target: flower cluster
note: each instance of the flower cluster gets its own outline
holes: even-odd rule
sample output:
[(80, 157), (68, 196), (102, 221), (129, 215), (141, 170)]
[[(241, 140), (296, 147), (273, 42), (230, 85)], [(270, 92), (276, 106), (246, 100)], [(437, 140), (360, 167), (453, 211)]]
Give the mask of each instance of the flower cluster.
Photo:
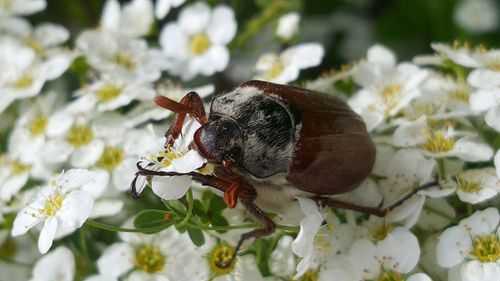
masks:
[[(295, 1), (277, 1), (264, 8), (260, 17), (246, 21), (238, 19), (238, 3), (233, 6), (185, 0), (157, 0), (105, 1), (97, 27), (72, 34), (66, 27), (53, 23), (33, 24), (29, 16), (47, 9), (47, 0), (0, 0), (0, 197), (0, 267), (9, 269), (14, 280), (205, 280), (310, 280), (445, 281), (500, 280), (500, 49), (490, 49), (481, 45), (432, 43), (433, 54), (418, 56), (411, 61), (399, 61), (393, 51), (379, 43), (369, 47), (365, 57), (338, 70), (318, 75), (304, 70), (328, 64), (327, 46), (319, 39), (315, 43), (302, 33), (304, 19)], [(387, 212), (383, 217), (347, 210), (319, 206), (312, 198), (297, 196), (285, 206), (265, 211), (277, 226), (270, 236), (245, 241), (237, 253), (235, 247), (243, 233), (262, 228), (240, 203), (228, 209), (226, 195), (199, 180), (213, 178), (216, 170), (225, 168), (204, 158), (192, 144), (201, 121), (188, 114), (185, 119), (153, 104), (156, 95), (179, 103), (187, 92), (195, 91), (206, 103), (215, 91), (226, 90), (241, 81), (230, 81), (242, 73), (254, 79), (299, 86), (341, 97), (364, 121), (376, 147), (376, 160), (370, 176), (356, 190), (336, 196), (336, 200)], [(489, 32), (498, 20), (491, 0), (463, 0), (455, 12), (456, 22), (474, 32)], [(177, 137), (163, 136), (169, 125), (183, 119)], [(470, 12), (483, 9), (485, 16), (471, 21)], [(129, 194), (131, 189), (142, 198), (134, 201)], [(14, 270), (14, 264), (25, 264), (29, 267)], [(253, 56), (240, 55), (246, 47)]]

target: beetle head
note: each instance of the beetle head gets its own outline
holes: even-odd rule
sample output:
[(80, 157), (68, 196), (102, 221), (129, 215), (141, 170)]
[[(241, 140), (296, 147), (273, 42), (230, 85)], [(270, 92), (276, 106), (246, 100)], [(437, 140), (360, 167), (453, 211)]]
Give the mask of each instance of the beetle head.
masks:
[(217, 161), (226, 160), (230, 160), (235, 163), (241, 162), (243, 152), (242, 148), (243, 144), (243, 136), (241, 128), (236, 121), (230, 118), (210, 115), (217, 118), (210, 119), (210, 120), (197, 130), (194, 136), (194, 141), (199, 152), (203, 156), (208, 159)]

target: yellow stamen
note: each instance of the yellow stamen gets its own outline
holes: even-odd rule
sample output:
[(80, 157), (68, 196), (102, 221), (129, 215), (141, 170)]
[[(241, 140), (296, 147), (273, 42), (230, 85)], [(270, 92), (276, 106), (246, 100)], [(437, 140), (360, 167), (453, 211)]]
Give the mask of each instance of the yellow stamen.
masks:
[(453, 149), (455, 143), (453, 139), (445, 137), (444, 133), (440, 131), (437, 131), (429, 133), (428, 137), (426, 141), (422, 146), (423, 149), (433, 153), (447, 152)]
[(107, 146), (106, 146), (100, 158), (96, 164), (97, 166), (110, 171), (114, 170), (123, 160), (124, 158), (124, 153), (123, 149), (119, 147)]
[(83, 124), (74, 124), (70, 130), (66, 137), (66, 140), (73, 146), (78, 148), (86, 145), (92, 141), (93, 137), (93, 133), (89, 125)]
[(266, 77), (267, 75), (268, 79), (273, 79), (277, 77), (282, 73), (285, 68), (285, 67), (284, 63), (280, 60), (278, 59), (272, 66), (270, 70), (266, 72)]
[(393, 271), (385, 271), (378, 277), (377, 281), (404, 281), (404, 279), (400, 274), (400, 273)]
[(44, 132), (46, 128), (48, 123), (48, 117), (42, 114), (38, 114), (40, 115), (35, 116), (28, 125), (27, 127), (30, 132), (32, 136), (36, 136), (40, 135)]
[(500, 241), (499, 237), (495, 234), (485, 234), (478, 236), (473, 239), (473, 248), (472, 255), (476, 257), (479, 261), (484, 263), (491, 262), (496, 262), (500, 260)]
[(207, 50), (211, 45), (211, 43), (209, 37), (204, 33), (199, 33), (191, 37), (190, 45), (190, 49), (192, 53), (198, 55), (202, 54), (207, 51)]
[(234, 250), (231, 246), (225, 245), (217, 245), (211, 252), (209, 256), (209, 267), (212, 273), (213, 273), (217, 276), (225, 275), (231, 272), (234, 268), (237, 261), (238, 260), (234, 260), (228, 267), (227, 264), (232, 258), (234, 254)]
[[(294, 281), (315, 281), (319, 280), (319, 276), (317, 271), (313, 270), (309, 269), (311, 270), (306, 271), (299, 279), (295, 279), (296, 280)], [(293, 279), (289, 279), (290, 281), (295, 280)]]
[(103, 86), (96, 92), (96, 95), (99, 101), (104, 102), (108, 102), (114, 99), (119, 96), (122, 92), (122, 88), (117, 86), (113, 84), (107, 84)]
[(38, 213), (43, 214), (49, 217), (55, 215), (56, 212), (61, 208), (64, 198), (62, 194), (58, 192), (56, 192), (56, 194), (49, 196), (45, 202), (43, 209), (40, 209)]
[(483, 182), (476, 178), (477, 177), (466, 178), (464, 173), (460, 173), (459, 175), (458, 173), (456, 180), (458, 188), (464, 192), (469, 193), (475, 193), (480, 191), (483, 187)]
[(32, 86), (34, 80), (32, 76), (28, 74), (24, 74), (15, 81), (13, 86), (14, 86), (15, 89), (22, 90), (26, 89)]
[(157, 246), (149, 244), (147, 244), (136, 250), (135, 254), (134, 263), (138, 268), (144, 271), (149, 273), (153, 273), (158, 272), (163, 270), (165, 263), (165, 258), (162, 254)]
[(19, 161), (15, 161), (11, 164), (10, 169), (12, 174), (14, 175), (18, 175), (26, 172), (30, 170), (31, 169), (31, 165), (26, 165)]
[(128, 70), (131, 70), (135, 68), (135, 63), (133, 58), (131, 54), (123, 53), (118, 53), (113, 56), (113, 61), (122, 66)]
[(391, 232), (393, 228), (391, 225), (384, 222), (384, 223), (377, 224), (373, 227), (372, 232), (372, 238), (377, 241), (381, 241), (385, 239), (390, 232)]
[(402, 86), (399, 84), (393, 84), (383, 89), (382, 94), (382, 98), (383, 102), (386, 106), (385, 112), (385, 115), (389, 115), (390, 111), (398, 104), (401, 98), (400, 97), (402, 89)]

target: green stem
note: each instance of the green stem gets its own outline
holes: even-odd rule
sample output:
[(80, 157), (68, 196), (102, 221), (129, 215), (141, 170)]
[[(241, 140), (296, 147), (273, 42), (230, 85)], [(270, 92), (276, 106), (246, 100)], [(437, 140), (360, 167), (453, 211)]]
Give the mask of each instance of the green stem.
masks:
[[(244, 224), (240, 225), (218, 226), (206, 226), (194, 224), (189, 223), (188, 225), (193, 228), (203, 230), (210, 230), (221, 231), (239, 229), (243, 229), (258, 228), (261, 226), (258, 224)], [(276, 225), (276, 229), (278, 229), (289, 232), (298, 233), (300, 228), (296, 226), (295, 226)]]
[(85, 228), (81, 227), (79, 231), (79, 241), (82, 252), (85, 258), (89, 258), (89, 255), (87, 242), (85, 236)]
[(446, 177), (446, 173), (445, 169), (444, 160), (442, 159), (438, 159), (437, 161), (438, 165), (438, 169), (439, 179), (442, 180)]
[(146, 228), (147, 229), (137, 228), (128, 228), (118, 227), (110, 225), (93, 220), (90, 219), (85, 222), (86, 226), (87, 225), (104, 230), (110, 231), (113, 232), (143, 232), (149, 230)]
[(186, 225), (189, 221), (192, 216), (193, 207), (194, 207), (193, 193), (191, 188), (189, 188), (186, 194), (186, 198), (188, 203), (188, 208), (186, 214), (186, 215), (182, 221), (178, 224), (177, 225), (178, 227), (182, 227)]

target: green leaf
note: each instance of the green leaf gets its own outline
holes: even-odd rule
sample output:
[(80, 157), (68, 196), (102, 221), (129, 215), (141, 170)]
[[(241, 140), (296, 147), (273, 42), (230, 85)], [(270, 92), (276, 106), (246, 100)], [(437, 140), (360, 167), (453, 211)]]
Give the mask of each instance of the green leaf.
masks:
[(193, 203), (193, 212), (196, 216), (203, 217), (207, 215), (206, 212), (205, 208), (202, 202), (201, 201), (196, 199)]
[(172, 225), (175, 222), (172, 216), (172, 212), (160, 210), (151, 209), (149, 210), (144, 210), (139, 213), (134, 220), (134, 226), (139, 229), (143, 229), (143, 233), (155, 233), (165, 229)]
[(202, 246), (205, 242), (205, 239), (203, 233), (200, 229), (190, 228), (189, 227), (187, 228), (188, 234), (189, 236), (194, 245), (198, 246), (198, 247)]
[(222, 197), (215, 195), (213, 196), (212, 196), (208, 203), (208, 210), (214, 213), (218, 214), (222, 212), (227, 206)]
[(163, 200), (164, 205), (167, 209), (169, 211), (173, 212), (178, 217), (185, 217), (186, 213), (186, 208), (180, 201), (176, 200)]
[[(219, 214), (215, 215), (210, 218), (210, 223), (214, 226), (225, 226), (229, 225), (229, 224), (226, 218), (223, 216)], [(217, 230), (217, 232), (222, 233), (224, 233), (228, 231), (226, 230)]]
[(257, 239), (254, 244), (255, 249), (255, 253), (257, 266), (263, 277), (271, 276), (271, 272), (268, 266), (268, 262), (271, 254), (275, 248), (279, 240), (284, 234), (277, 234), (270, 238), (264, 239)]

